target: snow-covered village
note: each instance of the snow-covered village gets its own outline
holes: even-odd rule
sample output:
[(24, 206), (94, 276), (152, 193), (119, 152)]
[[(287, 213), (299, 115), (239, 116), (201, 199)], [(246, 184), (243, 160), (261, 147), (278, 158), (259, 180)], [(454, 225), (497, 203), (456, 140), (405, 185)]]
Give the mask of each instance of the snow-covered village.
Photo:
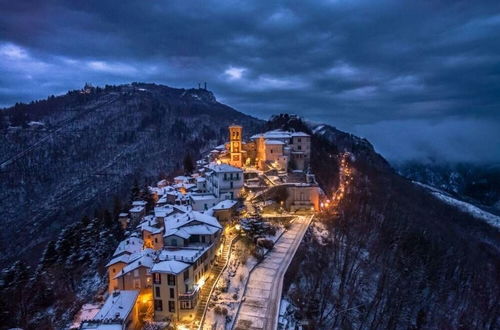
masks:
[(0, 330), (500, 330), (500, 47), (500, 1), (404, 1), (398, 0), (230, 1), (59, 1), (0, 0), (0, 313)]
[[(310, 168), (311, 137), (307, 133), (275, 130), (251, 136), (249, 141), (243, 141), (243, 126), (231, 125), (228, 129), (228, 142), (212, 150), (183, 175), (174, 177), (172, 181), (162, 180), (149, 188), (153, 205), (144, 200), (135, 200), (128, 212), (120, 213), (118, 220), (127, 237), (118, 245), (107, 265), (108, 289), (101, 304), (89, 303), (83, 306), (72, 327), (82, 329), (225, 329), (269, 329), (287, 325), (287, 302), (282, 300), (283, 277), (316, 211), (334, 204), (320, 189)], [(339, 187), (340, 195), (345, 187)]]

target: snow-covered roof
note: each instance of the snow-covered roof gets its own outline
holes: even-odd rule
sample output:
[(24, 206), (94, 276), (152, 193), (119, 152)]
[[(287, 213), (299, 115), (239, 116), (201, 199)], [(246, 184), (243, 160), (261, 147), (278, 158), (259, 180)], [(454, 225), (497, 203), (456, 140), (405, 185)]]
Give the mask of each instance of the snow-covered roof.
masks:
[(142, 225), (141, 223), (141, 228), (143, 231), (147, 231), (151, 233), (152, 234), (157, 234), (162, 233), (163, 229), (164, 228), (159, 228), (151, 226), (147, 223), (143, 223)]
[(116, 257), (115, 257), (108, 262), (105, 267), (108, 267), (114, 264), (122, 262), (123, 263), (127, 264), (129, 261), (129, 254), (122, 254)]
[(256, 134), (252, 136), (251, 135), (251, 139), (256, 139), (262, 137), (266, 139), (288, 139), (290, 138), (292, 133), (287, 131), (279, 130), (273, 130), (264, 133)]
[(137, 201), (133, 201), (132, 204), (132, 206), (143, 206), (147, 205), (147, 202), (146, 201), (138, 200)]
[(165, 219), (165, 227), (167, 230), (182, 227), (188, 225), (192, 222), (197, 221), (220, 229), (223, 227), (219, 223), (216, 218), (210, 215), (195, 211), (192, 211), (185, 214), (175, 214), (166, 218)]
[(142, 206), (136, 206), (132, 208), (128, 211), (131, 213), (138, 213), (143, 211), (144, 209), (144, 207)]
[(277, 140), (265, 140), (265, 144), (274, 145), (283, 145), (284, 143), (284, 142)]
[(309, 137), (310, 135), (306, 133), (302, 132), (293, 132), (291, 135), (294, 137)]
[(195, 180), (198, 182), (205, 182), (206, 180), (207, 179), (203, 177), (199, 177)]
[(151, 270), (152, 273), (159, 273), (178, 274), (182, 272), (190, 266), (189, 264), (180, 261), (174, 260), (165, 260), (167, 261), (162, 261), (158, 263), (154, 264)]
[(113, 257), (117, 256), (123, 253), (127, 253), (130, 254), (138, 252), (142, 250), (143, 244), (143, 240), (137, 237), (130, 237), (120, 242), (113, 255)]
[(215, 226), (203, 225), (195, 225), (191, 226), (187, 226), (180, 228), (189, 234), (192, 235), (211, 235), (218, 231), (221, 228), (213, 227)]
[(119, 213), (119, 217), (127, 217), (128, 215), (128, 213)]
[(215, 195), (211, 194), (192, 194), (191, 193), (190, 198), (196, 201), (210, 200), (217, 199), (217, 198)]
[(171, 229), (167, 231), (164, 235), (164, 237), (166, 237), (174, 235), (182, 238), (187, 239), (190, 237), (190, 234), (187, 232), (182, 228), (174, 228), (176, 229)]
[(217, 173), (239, 172), (242, 172), (242, 169), (232, 166), (228, 164), (222, 164), (210, 163), (208, 166), (209, 169)]
[(94, 318), (93, 320), (120, 319), (125, 320), (128, 316), (132, 310), (134, 306), (139, 295), (139, 291), (131, 290), (124, 290), (122, 291), (116, 291), (107, 298), (106, 301), (101, 309)]
[(150, 269), (153, 266), (154, 262), (153, 258), (153, 254), (154, 253), (150, 252), (143, 255), (131, 262), (122, 269), (115, 277), (116, 278), (120, 277), (136, 269), (141, 267), (145, 267)]
[(155, 207), (154, 209), (154, 213), (156, 217), (164, 217), (172, 213), (174, 210), (172, 206), (167, 205), (165, 206), (159, 207)]
[(224, 200), (220, 202), (213, 207), (211, 208), (214, 210), (223, 210), (232, 208), (233, 206), (237, 204), (237, 201), (233, 200)]
[(197, 186), (195, 185), (197, 184), (185, 183), (178, 183), (180, 184), (176, 184), (173, 186), (175, 189), (179, 189), (183, 188), (187, 190), (191, 189)]

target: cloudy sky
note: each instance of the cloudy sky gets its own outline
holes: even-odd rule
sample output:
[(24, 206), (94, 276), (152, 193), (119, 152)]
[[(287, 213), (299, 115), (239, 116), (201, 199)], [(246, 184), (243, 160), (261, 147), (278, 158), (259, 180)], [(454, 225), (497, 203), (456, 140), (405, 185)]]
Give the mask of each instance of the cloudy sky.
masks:
[(482, 162), (500, 161), (500, 1), (397, 0), (393, 1), (369, 0), (226, 1), (222, 0), (76, 1), (0, 0), (0, 106), (7, 106), (19, 101), (28, 101), (79, 88), (87, 81), (97, 85), (125, 83), (136, 81), (154, 82), (176, 87), (196, 87), (197, 83), (206, 81), (219, 100), (244, 112), (263, 118), (275, 113), (296, 113), (316, 122), (324, 122), (368, 138), (382, 154), (391, 159), (435, 159)]

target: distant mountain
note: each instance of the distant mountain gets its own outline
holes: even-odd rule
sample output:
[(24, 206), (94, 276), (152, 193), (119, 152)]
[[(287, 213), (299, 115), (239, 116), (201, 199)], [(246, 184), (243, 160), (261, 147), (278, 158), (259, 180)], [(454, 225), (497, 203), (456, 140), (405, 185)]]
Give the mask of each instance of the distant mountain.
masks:
[(17, 104), (13, 107), (1, 111), (3, 129), (0, 133), (0, 200), (2, 230), (0, 234), (0, 267), (20, 257), (28, 258), (29, 263), (35, 263), (48, 240), (53, 239), (65, 225), (75, 222), (85, 214), (92, 214), (96, 208), (110, 205), (113, 196), (124, 198), (134, 179), (153, 179), (181, 170), (184, 155), (190, 153), (194, 159), (202, 152), (226, 139), (228, 124), (239, 123), (245, 126), (245, 134), (252, 134), (264, 123), (218, 102), (210, 91), (202, 89), (180, 89), (152, 84), (135, 83), (130, 85), (98, 87), (87, 86), (82, 90), (71, 91), (64, 95), (26, 104)]
[(453, 195), (485, 207), (490, 211), (500, 213), (500, 164), (484, 165), (476, 164), (454, 163), (434, 163), (411, 161), (412, 162), (395, 163), (396, 170), (403, 176), (415, 181), (429, 185), (445, 191)]

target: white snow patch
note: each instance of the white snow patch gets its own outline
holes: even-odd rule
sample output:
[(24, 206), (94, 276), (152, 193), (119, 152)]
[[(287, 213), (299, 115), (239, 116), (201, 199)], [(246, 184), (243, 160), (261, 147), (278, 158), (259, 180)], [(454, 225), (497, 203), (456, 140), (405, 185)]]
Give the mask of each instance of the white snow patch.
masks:
[(419, 182), (413, 181), (414, 183), (423, 187), (431, 191), (434, 196), (439, 199), (450, 205), (454, 206), (462, 211), (466, 212), (470, 214), (476, 218), (482, 220), (486, 222), (492, 226), (500, 229), (500, 217), (485, 211), (478, 207), (471, 204), (454, 198), (448, 195), (444, 192), (437, 189), (433, 187)]

